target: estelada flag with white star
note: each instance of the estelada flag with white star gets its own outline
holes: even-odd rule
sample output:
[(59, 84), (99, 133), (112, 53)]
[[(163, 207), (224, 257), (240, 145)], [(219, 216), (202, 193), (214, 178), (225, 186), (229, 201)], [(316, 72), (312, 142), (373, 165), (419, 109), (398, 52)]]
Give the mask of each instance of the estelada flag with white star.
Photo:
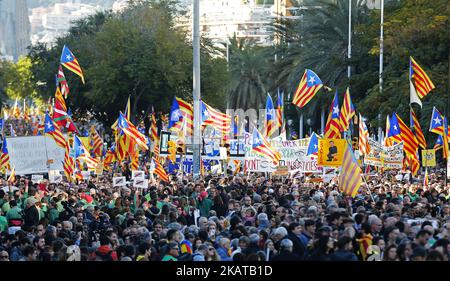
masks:
[(313, 133), (310, 139), (307, 152), (307, 156), (312, 155), (317, 155), (318, 153), (318, 139), (317, 134), (313, 132)]
[(340, 115), (338, 99), (338, 94), (337, 90), (336, 90), (334, 98), (332, 104), (330, 108), (330, 112), (328, 117), (325, 129), (324, 138), (341, 138), (341, 130)]
[(66, 144), (66, 141), (64, 136), (60, 129), (58, 127), (51, 118), (47, 112), (45, 116), (44, 127), (44, 134), (46, 135), (50, 135), (55, 141), (57, 145), (63, 148), (65, 148)]
[(311, 70), (306, 69), (298, 86), (294, 95), (292, 103), (301, 108), (305, 106), (315, 95), (318, 91), (322, 88), (323, 84), (318, 75)]
[(66, 45), (64, 45), (61, 56), (60, 63), (65, 67), (76, 74), (81, 77), (83, 84), (85, 84), (83, 73), (80, 65), (77, 59), (74, 55), (69, 49)]

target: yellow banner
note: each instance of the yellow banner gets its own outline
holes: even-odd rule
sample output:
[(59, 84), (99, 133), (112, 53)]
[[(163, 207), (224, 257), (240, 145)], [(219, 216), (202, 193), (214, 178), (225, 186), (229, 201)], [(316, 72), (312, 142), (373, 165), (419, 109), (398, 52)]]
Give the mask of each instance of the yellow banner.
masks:
[(342, 165), (342, 162), (346, 141), (345, 139), (319, 139), (318, 146), (318, 165), (323, 166), (338, 167)]
[(435, 151), (434, 149), (430, 149), (428, 150), (422, 150), (422, 166), (425, 167), (435, 167), (436, 165), (436, 160)]

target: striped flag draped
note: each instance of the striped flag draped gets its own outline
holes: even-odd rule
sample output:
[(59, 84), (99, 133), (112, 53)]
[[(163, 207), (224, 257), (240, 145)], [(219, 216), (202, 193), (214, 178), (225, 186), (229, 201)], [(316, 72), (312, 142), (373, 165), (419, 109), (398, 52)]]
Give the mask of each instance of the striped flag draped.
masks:
[(278, 93), (277, 101), (276, 116), (277, 124), (278, 128), (282, 127), (283, 123), (283, 115), (284, 107), (283, 103), (284, 93)]
[(281, 160), (281, 156), (279, 152), (275, 150), (259, 131), (255, 127), (253, 131), (252, 144), (252, 151), (262, 156), (271, 160), (275, 166), (279, 164), (279, 160)]
[(74, 160), (72, 156), (71, 158), (70, 151), (70, 144), (68, 140), (67, 140), (65, 144), (65, 152), (63, 165), (63, 169), (66, 177), (68, 181), (70, 181), (72, 177), (72, 175), (74, 171)]
[(301, 108), (305, 106), (316, 94), (321, 88), (322, 88), (323, 84), (319, 77), (312, 70), (306, 69), (298, 86), (294, 95), (292, 103)]
[(325, 129), (324, 138), (341, 138), (341, 131), (339, 117), (339, 111), (338, 94), (337, 90), (336, 90), (334, 98), (332, 104), (330, 108), (330, 112), (328, 117), (327, 122)]
[(157, 139), (158, 139), (157, 123), (156, 120), (155, 112), (153, 111), (152, 110), (151, 117), (151, 123), (149, 131), (150, 140), (153, 142)]
[(138, 170), (139, 168), (139, 150), (138, 152), (137, 148), (131, 156), (131, 163), (130, 165), (132, 170)]
[(339, 120), (341, 125), (341, 131), (344, 132), (348, 130), (349, 128), (350, 123), (351, 119), (355, 114), (355, 109), (351, 100), (350, 91), (349, 93), (349, 88), (347, 88), (344, 99), (340, 114)]
[(275, 112), (275, 110), (272, 99), (270, 95), (267, 95), (266, 106), (266, 122), (265, 127), (264, 134), (266, 138), (271, 138), (274, 133), (278, 130), (277, 122)]
[(425, 138), (421, 128), (420, 124), (414, 111), (411, 106), (410, 112), (411, 116), (411, 126), (414, 130), (416, 134), (417, 139), (420, 146), (421, 147), (425, 150), (427, 146)]
[(418, 142), (412, 131), (410, 129), (396, 113), (393, 114), (397, 117), (398, 123), (400, 127), (400, 134), (402, 139), (404, 143), (404, 151), (408, 154), (415, 157), (417, 153), (418, 147)]
[(153, 172), (154, 174), (158, 175), (160, 179), (166, 182), (169, 182), (169, 177), (167, 173), (158, 160), (152, 159), (153, 163), (153, 164), (155, 168)]
[(362, 183), (362, 179), (361, 178), (362, 172), (354, 155), (350, 146), (351, 145), (347, 145), (344, 153), (343, 160), (339, 177), (339, 185), (341, 192), (349, 196), (354, 197), (356, 196), (359, 189)]
[(84, 85), (85, 82), (82, 70), (77, 59), (69, 49), (66, 45), (64, 45), (61, 56), (60, 63), (62, 65), (79, 76), (80, 76)]
[(429, 92), (435, 88), (434, 84), (432, 82), (426, 73), (412, 57), (410, 57), (410, 79), (412, 80), (415, 87), (416, 92), (420, 98), (424, 98)]
[(11, 169), (10, 162), (10, 160), (7, 145), (7, 140), (5, 137), (3, 140), (1, 155), (0, 158), (0, 170), (8, 169), (9, 170)]
[(98, 157), (102, 156), (103, 152), (103, 141), (94, 126), (92, 126), (91, 129), (91, 137), (93, 152), (94, 156)]
[(371, 148), (369, 142), (368, 143), (369, 133), (365, 123), (364, 122), (361, 115), (359, 115), (359, 149), (362, 154), (367, 155), (370, 151)]

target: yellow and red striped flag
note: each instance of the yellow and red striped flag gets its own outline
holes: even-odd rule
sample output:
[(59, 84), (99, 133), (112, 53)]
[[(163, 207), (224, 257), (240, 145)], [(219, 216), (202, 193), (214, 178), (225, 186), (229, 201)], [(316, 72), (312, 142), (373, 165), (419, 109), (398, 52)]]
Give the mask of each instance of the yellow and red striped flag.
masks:
[(330, 112), (328, 117), (327, 122), (325, 129), (324, 138), (337, 138), (337, 139), (341, 138), (341, 129), (339, 117), (339, 111), (338, 94), (337, 90), (336, 90), (334, 98), (330, 108)]
[(155, 168), (153, 172), (154, 174), (158, 175), (160, 179), (166, 182), (169, 182), (169, 177), (167, 173), (161, 164), (157, 160), (153, 158), (152, 160)]
[(279, 152), (272, 147), (271, 145), (258, 130), (254, 127), (252, 139), (252, 151), (262, 156), (271, 160), (274, 165), (278, 166), (280, 159), (281, 161), (281, 156)]
[(342, 133), (348, 130), (349, 128), (350, 123), (351, 119), (355, 114), (355, 109), (351, 100), (349, 89), (350, 88), (347, 88), (344, 99), (342, 107), (340, 113), (339, 121), (340, 121)]
[[(221, 132), (223, 136), (227, 135), (230, 133), (231, 129), (231, 116), (230, 116), (215, 109), (208, 105), (204, 102), (202, 100), (201, 105), (201, 112), (202, 116), (203, 126), (207, 126), (208, 125), (212, 126), (216, 129)], [(273, 115), (273, 118), (275, 118), (275, 115)], [(272, 110), (273, 108), (273, 103), (272, 105)]]
[(74, 158), (70, 156), (70, 145), (69, 140), (67, 140), (65, 146), (65, 152), (63, 165), (63, 169), (68, 181), (71, 181), (73, 172), (74, 170)]
[(361, 154), (365, 155), (369, 154), (371, 148), (368, 139), (369, 141), (369, 133), (365, 123), (364, 122), (361, 115), (359, 115), (359, 150)]
[(157, 127), (156, 116), (154, 111), (152, 111), (151, 116), (151, 122), (149, 132), (149, 136), (151, 141), (153, 142), (158, 139), (158, 134)]
[(95, 157), (101, 157), (103, 154), (103, 141), (94, 126), (92, 126), (91, 129), (91, 137), (93, 153)]
[(66, 45), (64, 45), (61, 56), (60, 63), (62, 65), (76, 74), (81, 77), (82, 83), (85, 84), (84, 76), (82, 72), (82, 70), (77, 59), (74, 55), (69, 49)]
[(349, 196), (354, 197), (357, 195), (358, 191), (361, 186), (362, 182), (361, 175), (362, 177), (362, 172), (354, 155), (350, 146), (351, 145), (346, 145), (346, 148), (344, 152), (343, 160), (339, 177), (339, 187), (341, 192)]
[(410, 78), (413, 82), (416, 92), (420, 98), (424, 98), (429, 92), (435, 88), (434, 84), (425, 72), (419, 65), (411, 56), (410, 58)]
[(394, 113), (398, 122), (400, 129), (400, 135), (404, 143), (404, 150), (406, 154), (411, 156), (416, 157), (417, 152), (418, 148), (418, 142), (412, 131), (410, 129), (396, 113)]
[(411, 116), (411, 122), (412, 126), (411, 126), (414, 130), (416, 134), (417, 139), (420, 146), (421, 147), (425, 150), (427, 146), (425, 138), (421, 128), (420, 124), (414, 111), (411, 106), (410, 112)]

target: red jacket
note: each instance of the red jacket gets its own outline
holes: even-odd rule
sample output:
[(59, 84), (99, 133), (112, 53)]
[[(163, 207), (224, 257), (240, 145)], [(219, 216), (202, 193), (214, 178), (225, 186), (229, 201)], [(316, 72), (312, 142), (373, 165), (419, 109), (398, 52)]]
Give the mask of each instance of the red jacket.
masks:
[(114, 251), (112, 249), (109, 245), (104, 245), (97, 248), (97, 249), (91, 256), (92, 260), (94, 260), (98, 257), (97, 256), (96, 252), (101, 253), (99, 254), (104, 255), (106, 256), (110, 251), (111, 253), (111, 257), (113, 261), (117, 261), (118, 260), (117, 253)]

